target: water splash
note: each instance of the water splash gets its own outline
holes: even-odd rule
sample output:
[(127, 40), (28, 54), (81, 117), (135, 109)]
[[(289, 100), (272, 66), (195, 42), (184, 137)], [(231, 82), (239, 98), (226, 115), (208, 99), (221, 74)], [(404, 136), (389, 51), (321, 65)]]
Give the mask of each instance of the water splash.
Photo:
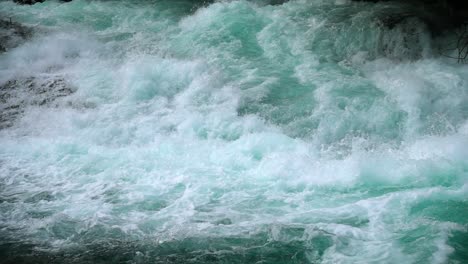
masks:
[(53, 80), (58, 76), (77, 89), (69, 96), (56, 98), (53, 104), (38, 105), (26, 100), (20, 101), (23, 111), (9, 128), (0, 130), (0, 248), (8, 262), (26, 261), (32, 251), (36, 260), (62, 262), (140, 262), (313, 263), (388, 263), (453, 262), (466, 260), (467, 156), (468, 134), (467, 109), (468, 67), (437, 57), (424, 25), (410, 20), (387, 30), (380, 23), (377, 15), (399, 5), (319, 1), (292, 1), (278, 5), (244, 1), (223, 1), (201, 5), (186, 1), (75, 1), (66, 4), (50, 1), (32, 6), (18, 6), (8, 2), (0, 2), (1, 13), (8, 12), (18, 21), (38, 28), (37, 36), (20, 46), (0, 55), (0, 82), (30, 78)]

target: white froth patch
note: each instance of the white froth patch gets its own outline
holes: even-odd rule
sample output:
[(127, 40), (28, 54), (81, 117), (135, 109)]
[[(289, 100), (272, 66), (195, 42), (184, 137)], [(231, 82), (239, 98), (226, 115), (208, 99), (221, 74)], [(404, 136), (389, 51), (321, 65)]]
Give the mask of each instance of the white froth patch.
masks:
[(45, 74), (52, 72), (67, 73), (66, 67), (70, 67), (82, 59), (96, 56), (95, 52), (98, 44), (82, 33), (76, 32), (76, 34), (71, 34), (59, 33), (37, 38), (16, 48), (4, 55), (0, 62), (0, 81), (3, 82), (11, 78), (22, 78), (36, 75)]
[[(467, 98), (463, 88), (468, 82), (462, 73), (464, 68), (456, 69), (451, 66), (432, 60), (425, 60), (412, 63), (395, 64), (386, 60), (377, 60), (377, 61), (366, 64), (365, 69), (367, 75), (375, 82), (376, 86), (387, 94), (390, 100), (394, 100), (402, 110), (406, 112), (408, 116), (406, 123), (406, 136), (410, 139), (420, 134), (429, 132), (438, 133), (446, 131), (453, 132), (464, 120), (458, 110), (461, 105), (465, 104)], [(432, 127), (426, 124), (432, 122), (443, 122), (441, 128)]]
[[(442, 229), (448, 223), (410, 218), (411, 206), (428, 199), (463, 200), (467, 193), (466, 169), (468, 124), (459, 110), (466, 101), (466, 66), (450, 66), (436, 59), (402, 63), (382, 59), (369, 62), (370, 54), (355, 54), (349, 61), (361, 68), (353, 71), (338, 63), (326, 62), (308, 39), (325, 28), (326, 14), (314, 14), (302, 21), (300, 15), (305, 1), (291, 1), (280, 7), (260, 7), (244, 1), (214, 3), (175, 23), (175, 28), (159, 27), (157, 32), (140, 32), (131, 37), (132, 49), (117, 41), (98, 42), (85, 35), (53, 34), (46, 38), (35, 39), (0, 58), (1, 80), (11, 76), (40, 75), (55, 67), (77, 86), (77, 92), (54, 107), (29, 107), (15, 127), (0, 132), (0, 178), (3, 194), (13, 197), (13, 209), (4, 209), (0, 224), (19, 229), (33, 241), (50, 243), (52, 247), (62, 248), (103, 235), (102, 229), (120, 238), (172, 241), (193, 237), (247, 237), (270, 230), (272, 241), (309, 241), (314, 235), (325, 234), (333, 240), (333, 246), (327, 249), (323, 257), (323, 263), (375, 261), (411, 262), (418, 257), (405, 253), (405, 246), (397, 242), (400, 236), (416, 225), (431, 226), (440, 231), (430, 242), (436, 250), (431, 257), (434, 263), (446, 263), (452, 251), (447, 242), (452, 227)], [(309, 137), (288, 137), (286, 126), (268, 122), (259, 111), (243, 115), (237, 112), (241, 103), (261, 104), (281, 76), (265, 62), (275, 62), (301, 85), (310, 86), (316, 105), (308, 118), (320, 121)], [(236, 54), (243, 42), (235, 38), (235, 22), (242, 26), (257, 20), (262, 22), (252, 40), (265, 52), (254, 59)], [(140, 11), (124, 10), (130, 14), (120, 14), (115, 19), (120, 22), (99, 30), (101, 36), (114, 31), (139, 31), (147, 19)], [(391, 120), (392, 106), (408, 115), (396, 138), (387, 139), (379, 134), (387, 129), (385, 121)], [(360, 110), (359, 92), (378, 97), (368, 109)], [(299, 227), (305, 230), (302, 236), (290, 237), (281, 232), (282, 227)], [(349, 135), (355, 123), (371, 132)], [(90, 7), (103, 5), (94, 16), (107, 8), (108, 1), (96, 1)], [(433, 130), (427, 123), (438, 116), (442, 119)], [(316, 9), (327, 1), (316, 1), (311, 4)], [(194, 41), (180, 46), (181, 40)], [(73, 1), (75, 5), (84, 5), (83, 1)], [(352, 88), (350, 96), (341, 95)], [(95, 237), (83, 235), (95, 231)], [(232, 23), (225, 25), (227, 15)], [(244, 14), (249, 18), (239, 22)]]

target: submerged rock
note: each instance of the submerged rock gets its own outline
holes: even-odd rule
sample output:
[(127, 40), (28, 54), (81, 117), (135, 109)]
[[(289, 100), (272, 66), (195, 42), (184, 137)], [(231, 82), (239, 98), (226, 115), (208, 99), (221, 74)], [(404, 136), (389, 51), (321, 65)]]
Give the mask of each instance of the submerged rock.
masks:
[(40, 79), (36, 77), (31, 77), (20, 79), (10, 80), (5, 83), (0, 85), (0, 129), (11, 127), (24, 111), (26, 107), (34, 105), (40, 106), (44, 105), (49, 106), (53, 106), (53, 102), (57, 99), (69, 95), (75, 91), (62, 77), (57, 76), (56, 78)]

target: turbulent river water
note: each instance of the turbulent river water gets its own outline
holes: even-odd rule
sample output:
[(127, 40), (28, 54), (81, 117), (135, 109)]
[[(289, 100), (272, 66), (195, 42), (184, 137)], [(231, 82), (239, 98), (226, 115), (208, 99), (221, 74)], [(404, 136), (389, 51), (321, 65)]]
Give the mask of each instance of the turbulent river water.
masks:
[(0, 1), (0, 14), (33, 29), (34, 35), (0, 55), (0, 81), (2, 96), (2, 128), (0, 132), (0, 257), (8, 263), (450, 263), (467, 263), (468, 251), (468, 66), (439, 55), (437, 47), (451, 36), (433, 38), (422, 22), (412, 18), (386, 28), (381, 17), (406, 8), (400, 4), (315, 0), (297, 0), (273, 4), (262, 1), (224, 1), (205, 3), (184, 0), (138, 1), (96, 1), (76, 0), (66, 3), (52, 1), (25, 7), (9, 1)]

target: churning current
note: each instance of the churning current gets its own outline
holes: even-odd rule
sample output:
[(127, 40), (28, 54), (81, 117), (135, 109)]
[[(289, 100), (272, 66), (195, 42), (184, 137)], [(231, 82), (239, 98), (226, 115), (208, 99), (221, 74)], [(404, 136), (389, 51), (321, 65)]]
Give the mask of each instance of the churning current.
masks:
[(436, 47), (452, 39), (449, 34), (433, 38), (423, 22), (411, 18), (388, 28), (378, 18), (383, 14), (403, 8), (401, 4), (314, 0), (295, 0), (271, 5), (265, 1), (218, 1), (206, 3), (185, 0), (137, 1), (100, 1), (76, 0), (66, 3), (48, 1), (30, 6), (0, 1), (0, 14), (28, 33), (18, 35), (0, 57), (0, 257), (8, 263), (422, 263), (463, 263), (468, 257), (468, 66), (438, 54)]

